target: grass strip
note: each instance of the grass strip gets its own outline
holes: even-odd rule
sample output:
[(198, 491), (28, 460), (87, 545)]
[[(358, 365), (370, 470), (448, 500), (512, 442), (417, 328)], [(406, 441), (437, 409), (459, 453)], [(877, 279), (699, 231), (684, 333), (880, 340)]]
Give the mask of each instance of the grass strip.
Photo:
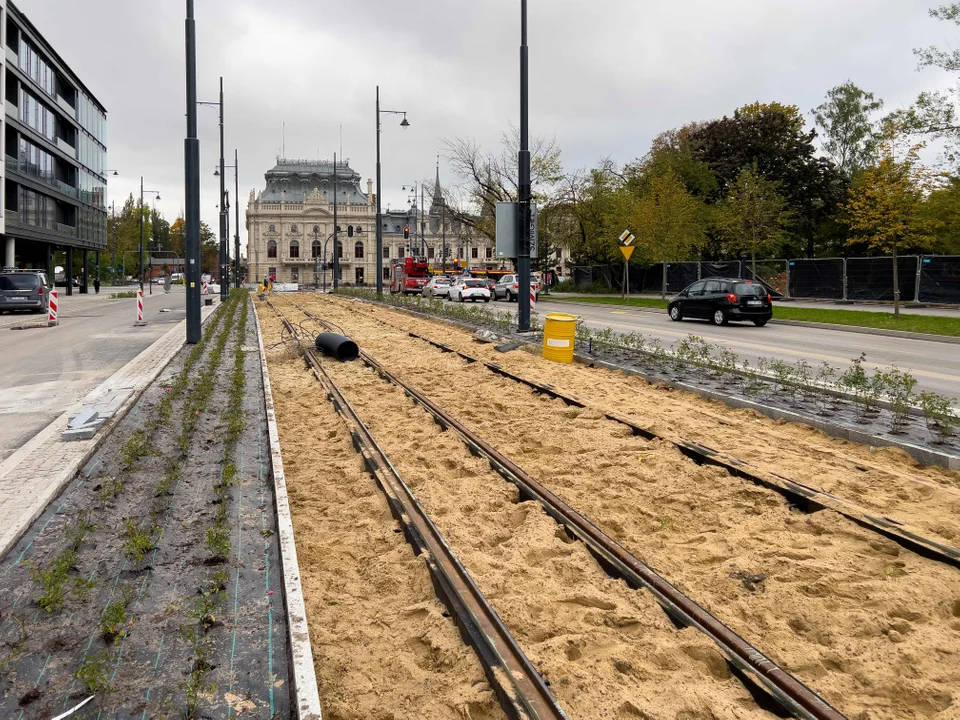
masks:
[[(902, 313), (898, 320), (892, 312), (859, 311), (827, 308), (811, 308), (795, 307), (774, 302), (773, 319), (822, 323), (956, 337), (960, 336), (960, 317), (956, 318)], [(570, 302), (617, 306), (661, 309), (666, 310), (667, 301), (654, 298), (632, 298), (628, 301), (617, 297), (572, 296), (568, 297), (550, 297), (552, 302)]]

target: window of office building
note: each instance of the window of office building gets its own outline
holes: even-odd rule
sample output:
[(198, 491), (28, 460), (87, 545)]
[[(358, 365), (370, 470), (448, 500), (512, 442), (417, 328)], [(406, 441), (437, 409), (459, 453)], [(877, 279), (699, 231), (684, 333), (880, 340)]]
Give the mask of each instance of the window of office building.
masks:
[(51, 97), (56, 97), (56, 73), (21, 35), (19, 46), (18, 59), (18, 66), (24, 73), (30, 77)]
[(55, 181), (55, 169), (53, 156), (21, 137), (19, 143), (19, 168), (21, 172), (49, 183)]
[(49, 140), (54, 142), (56, 138), (56, 118), (54, 113), (50, 110), (35, 97), (21, 87), (19, 95), (18, 117), (19, 121), (27, 125)]
[(56, 202), (52, 199), (21, 186), (19, 196), (19, 217), (21, 224), (53, 230), (57, 229), (57, 209)]

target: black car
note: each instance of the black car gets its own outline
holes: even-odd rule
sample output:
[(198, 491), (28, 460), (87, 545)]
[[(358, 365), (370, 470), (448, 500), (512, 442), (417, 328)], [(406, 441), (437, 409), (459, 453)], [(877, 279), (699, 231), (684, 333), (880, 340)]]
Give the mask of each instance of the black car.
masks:
[(0, 313), (21, 310), (28, 310), (35, 313), (40, 313), (46, 311), (49, 288), (45, 273), (35, 270), (18, 270), (14, 268), (4, 268), (0, 273)]
[(672, 320), (679, 321), (687, 317), (692, 318), (709, 319), (714, 325), (725, 325), (729, 321), (751, 321), (758, 326), (764, 326), (772, 316), (772, 299), (766, 288), (761, 284), (753, 280), (720, 278), (712, 278), (693, 283), (672, 299), (668, 305), (668, 312)]

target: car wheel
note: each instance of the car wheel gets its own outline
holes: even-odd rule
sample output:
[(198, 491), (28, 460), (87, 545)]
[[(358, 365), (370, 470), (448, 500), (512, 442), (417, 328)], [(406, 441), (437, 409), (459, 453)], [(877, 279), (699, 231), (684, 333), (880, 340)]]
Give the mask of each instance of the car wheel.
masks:
[(722, 325), (726, 325), (728, 321), (726, 314), (722, 309), (716, 309), (711, 317), (711, 322), (715, 325), (721, 326)]
[(464, 297), (461, 295), (459, 295), (459, 302), (464, 303), (465, 301)]
[(683, 318), (683, 316), (678, 305), (674, 305), (669, 312), (670, 318), (674, 321), (681, 321)]
[(768, 320), (766, 319), (757, 319), (759, 320), (754, 320), (753, 323), (758, 327), (762, 327), (767, 324)]
[(484, 302), (486, 303), (490, 302), (490, 298), (484, 298)]

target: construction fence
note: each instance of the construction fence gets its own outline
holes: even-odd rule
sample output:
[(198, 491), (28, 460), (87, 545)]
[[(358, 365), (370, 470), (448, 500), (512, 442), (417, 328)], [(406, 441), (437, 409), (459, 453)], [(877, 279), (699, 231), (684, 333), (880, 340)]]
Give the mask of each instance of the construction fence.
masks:
[[(751, 278), (763, 283), (775, 296), (796, 298), (873, 301), (890, 301), (894, 299), (892, 257), (864, 257), (860, 258), (833, 258), (766, 260), (756, 262), (756, 277), (750, 260), (681, 262), (666, 264), (666, 293), (676, 293), (697, 280), (715, 277)], [(908, 256), (897, 257), (900, 299), (905, 302), (925, 302), (947, 304), (960, 304), (960, 256)], [(571, 267), (571, 277), (577, 288), (618, 290), (623, 287), (624, 264)], [(663, 284), (664, 264), (660, 263), (649, 266), (630, 266), (630, 293), (660, 293)]]

